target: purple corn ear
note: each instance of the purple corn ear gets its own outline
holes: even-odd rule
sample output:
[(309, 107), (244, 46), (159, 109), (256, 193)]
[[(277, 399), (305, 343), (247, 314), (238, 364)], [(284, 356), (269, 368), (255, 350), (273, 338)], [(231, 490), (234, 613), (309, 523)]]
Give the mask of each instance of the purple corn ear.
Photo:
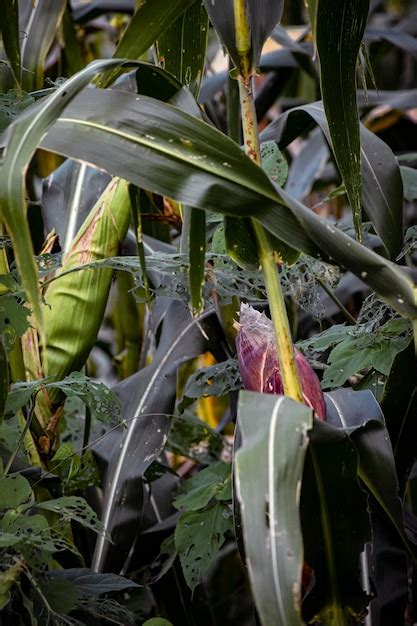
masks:
[[(275, 346), (275, 339), (272, 322), (264, 313), (260, 313), (248, 305), (242, 304), (240, 312), (240, 322), (235, 326), (239, 329), (236, 340), (237, 352), (239, 367), (245, 389), (266, 393), (279, 394), (284, 394), (282, 379)], [(313, 409), (317, 417), (324, 421), (326, 417), (326, 408), (323, 393), (317, 376), (306, 359), (298, 349), (294, 347), (297, 366), (300, 378), (305, 403)]]

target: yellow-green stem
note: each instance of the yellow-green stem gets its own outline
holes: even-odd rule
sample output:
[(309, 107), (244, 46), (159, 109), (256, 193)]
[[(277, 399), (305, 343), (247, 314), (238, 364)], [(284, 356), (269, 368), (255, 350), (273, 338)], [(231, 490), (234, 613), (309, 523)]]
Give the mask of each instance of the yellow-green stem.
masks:
[[(278, 273), (273, 250), (266, 232), (257, 220), (251, 220), (257, 241), (261, 266), (263, 271), (269, 304), (276, 340), (278, 360), (280, 365), (284, 390), (284, 394), (297, 401), (303, 402), (302, 390), (297, 369), (290, 327), (286, 310), (284, 298)], [(243, 130), (245, 150), (249, 157), (260, 165), (261, 157), (256, 115), (252, 90), (252, 70), (250, 56), (251, 45), (249, 24), (247, 14), (246, 0), (234, 0), (234, 9), (236, 40), (236, 46), (240, 59), (238, 75)]]

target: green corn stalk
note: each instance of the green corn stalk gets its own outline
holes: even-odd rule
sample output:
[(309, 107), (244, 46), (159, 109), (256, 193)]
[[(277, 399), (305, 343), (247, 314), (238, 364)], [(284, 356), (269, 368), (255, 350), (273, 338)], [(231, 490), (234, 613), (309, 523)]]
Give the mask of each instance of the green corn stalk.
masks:
[[(46, 333), (46, 347), (41, 354), (43, 375), (59, 380), (74, 371), (78, 371), (83, 367), (94, 344), (103, 318), (107, 302), (113, 273), (111, 268), (87, 269), (67, 274), (68, 271), (89, 263), (117, 255), (120, 246), (126, 235), (130, 220), (130, 206), (127, 181), (113, 178), (80, 229), (69, 251), (64, 257), (63, 264), (54, 281), (50, 283), (44, 295), (43, 313)], [(54, 438), (59, 420), (59, 410), (60, 394), (59, 390), (51, 390), (49, 395), (52, 411), (40, 393), (36, 412), (40, 422), (47, 430), (50, 440), (41, 447), (46, 454)]]
[(126, 378), (134, 373), (139, 369), (142, 345), (143, 345), (143, 334), (146, 311), (146, 305), (143, 303), (136, 302), (130, 290), (134, 287), (134, 282), (132, 277), (128, 272), (119, 271), (116, 276), (117, 286), (117, 293), (114, 305), (113, 318), (116, 334), (116, 339), (118, 354), (119, 355), (115, 358), (120, 378)]

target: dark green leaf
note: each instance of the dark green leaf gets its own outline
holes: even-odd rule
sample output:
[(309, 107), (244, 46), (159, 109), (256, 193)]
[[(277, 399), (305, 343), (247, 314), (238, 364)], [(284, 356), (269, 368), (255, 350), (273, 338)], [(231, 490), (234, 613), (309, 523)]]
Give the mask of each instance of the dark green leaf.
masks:
[(102, 522), (118, 548), (112, 548), (102, 534), (97, 541), (93, 563), (94, 568), (101, 571), (110, 561), (115, 568), (123, 566), (138, 532), (138, 522), (142, 517), (142, 508), (144, 503), (143, 486), (143, 474), (149, 466), (160, 454), (165, 445), (171, 422), (170, 417), (174, 409), (176, 390), (176, 369), (180, 363), (204, 352), (205, 342), (201, 326), (211, 313), (206, 313), (192, 321), (185, 305), (173, 301), (165, 312), (160, 341), (151, 365), (118, 384), (115, 390), (119, 395), (122, 406), (122, 417), (128, 421), (126, 431), (122, 433), (115, 433), (117, 441), (104, 439), (95, 450), (107, 461), (108, 469), (103, 487), (104, 494)]
[(158, 39), (158, 55), (160, 65), (168, 72), (177, 77), (182, 84), (188, 86), (195, 97), (198, 97), (204, 70), (205, 55), (208, 35), (208, 18), (203, 4), (195, 0)]
[(20, 46), (19, 21), (19, 13), (18, 0), (5, 0), (2, 5), (2, 9), (0, 12), (0, 27), (4, 49), (9, 61), (15, 82), (20, 86), (21, 82), (21, 69)]
[[(273, 190), (264, 172), (246, 157), (235, 143), (206, 124), (166, 104), (140, 97), (139, 101), (131, 94), (113, 91), (86, 90), (68, 110), (42, 143), (43, 147), (64, 153), (72, 157), (80, 157), (80, 145), (83, 157), (141, 186), (176, 199), (190, 205), (237, 216), (254, 216), (276, 237), (298, 250), (317, 255), (317, 244), (324, 253), (352, 271), (375, 290), (403, 316), (414, 318), (417, 310), (415, 288), (406, 270), (397, 266), (356, 242), (277, 187)], [(142, 165), (139, 171), (135, 164), (139, 158)], [(132, 132), (133, 118), (136, 126)], [(227, 161), (222, 160), (227, 153)], [(111, 109), (111, 121), (108, 113)]]
[(405, 530), (401, 502), (398, 496), (398, 482), (392, 448), (387, 431), (383, 423), (374, 420), (363, 424), (363, 426), (354, 430), (351, 437), (359, 453), (359, 475), (365, 486), (382, 508), (392, 523), (413, 559), (417, 559), (417, 549), (410, 541)]
[(68, 580), (61, 580), (58, 579), (54, 580), (49, 580), (45, 583), (41, 584), (42, 591), (48, 603), (52, 610), (61, 613), (65, 615), (72, 611), (76, 607), (78, 596), (77, 590), (73, 582)]
[(41, 2), (37, 2), (34, 7), (29, 21), (27, 30), (22, 40), (22, 64), (24, 72), (23, 77), (23, 86), (27, 92), (42, 88), (44, 76), (46, 58), (56, 35), (57, 30), (60, 24), (67, 4), (66, 0), (44, 0)]
[[(114, 58), (122, 58), (138, 60), (158, 38), (195, 0), (172, 0), (167, 4), (166, 0), (154, 0), (151, 2), (141, 2), (123, 35), (114, 53)], [(100, 87), (106, 87), (110, 85), (120, 72), (116, 69), (107, 73), (98, 83)]]
[[(167, 104), (142, 96), (138, 98), (131, 94), (115, 91), (86, 90), (73, 108), (68, 108), (64, 117), (42, 143), (43, 148), (62, 151), (69, 156), (79, 157), (80, 140), (87, 152), (89, 160), (115, 174), (119, 174), (137, 185), (174, 198), (187, 205), (211, 210), (238, 217), (258, 216), (263, 222), (263, 212), (273, 208), (274, 222), (279, 225), (280, 239), (299, 250), (308, 251), (314, 255), (317, 251), (307, 235), (292, 216), (290, 211), (281, 205), (265, 173), (250, 160), (235, 143), (214, 128)], [(131, 155), (122, 162), (114, 156), (122, 149), (131, 151)], [(119, 118), (116, 130), (108, 118), (109, 109)], [(144, 163), (139, 172), (132, 164), (139, 157)], [(134, 113), (134, 130), (127, 119)], [(108, 141), (114, 147), (108, 150)], [(85, 115), (88, 110), (89, 121)]]
[(74, 372), (59, 382), (49, 382), (49, 379), (26, 382), (15, 383), (7, 398), (6, 407), (6, 414), (10, 416), (16, 414), (18, 410), (28, 403), (31, 397), (38, 393), (41, 388), (54, 389), (59, 389), (68, 397), (80, 397), (89, 408), (93, 417), (101, 421), (108, 422), (113, 419), (118, 420), (120, 417), (121, 408), (120, 403), (116, 395), (107, 387), (102, 383), (98, 383), (92, 380), (88, 377), (78, 372)]
[(417, 170), (410, 167), (405, 166), (401, 166), (400, 169), (403, 183), (404, 191), (404, 198), (408, 201), (412, 201), (417, 199)]
[(175, 417), (167, 442), (168, 447), (174, 452), (192, 459), (200, 463), (206, 464), (211, 463), (219, 459), (225, 445), (222, 436), (213, 431), (206, 423), (192, 415), (184, 414), (184, 415)]
[(371, 336), (357, 335), (353, 332), (350, 336), (339, 343), (332, 350), (328, 358), (329, 366), (325, 371), (322, 383), (322, 388), (336, 388), (342, 386), (350, 377), (364, 369), (372, 368), (387, 376), (389, 373), (396, 355), (404, 350), (409, 344), (411, 340), (409, 324), (404, 319), (393, 319), (375, 331)]
[(357, 619), (367, 604), (367, 598), (360, 583), (360, 555), (366, 542), (370, 540), (370, 525), (367, 507), (367, 497), (358, 485), (358, 454), (353, 444), (345, 433), (322, 422), (316, 420), (310, 435), (310, 445), (304, 470), (301, 503), (302, 521), (306, 561), (314, 571), (315, 581), (313, 589), (303, 602), (303, 615), (306, 620), (318, 619), (325, 624), (348, 624), (350, 616)]
[(104, 529), (103, 526), (95, 513), (83, 498), (76, 496), (66, 496), (49, 501), (39, 502), (36, 505), (38, 509), (52, 511), (56, 513), (69, 521), (77, 522), (81, 525), (97, 533), (102, 533)]
[(246, 555), (255, 601), (263, 626), (274, 626), (278, 623), (297, 625), (302, 625), (300, 610), (301, 586), (301, 574), (303, 563), (303, 544), (299, 514), (299, 490), (308, 443), (307, 433), (312, 424), (312, 411), (306, 407), (282, 396), (267, 395), (244, 391), (240, 393), (238, 420), (242, 436), (242, 446), (236, 453), (235, 466), (236, 496), (240, 506)]
[(0, 149), (0, 206), (4, 222), (13, 242), (17, 266), (22, 277), (22, 281), (29, 303), (33, 309), (36, 320), (40, 326), (41, 338), (43, 339), (41, 311), (36, 267), (33, 256), (33, 248), (26, 218), (25, 196), (22, 182), (26, 168), (35, 152), (40, 139), (72, 98), (86, 85), (94, 75), (106, 68), (120, 65), (120, 61), (104, 60), (93, 62), (84, 70), (67, 81), (46, 100), (27, 109), (3, 134)]
[(180, 491), (174, 501), (174, 506), (179, 509), (183, 508), (187, 510), (195, 511), (204, 508), (214, 498), (221, 501), (226, 500), (231, 500), (232, 496), (231, 489), (231, 465), (220, 462), (212, 465), (200, 471), (193, 477), (185, 481)]
[(336, 4), (331, 0), (318, 0), (315, 38), (320, 62), (320, 72), (322, 96), (334, 154), (344, 182), (352, 209), (357, 239), (362, 242), (361, 219), (361, 178), (359, 117), (356, 100), (356, 64), (366, 24), (369, 8), (369, 0), (341, 0)]
[(233, 529), (232, 516), (230, 507), (222, 503), (218, 503), (203, 511), (192, 511), (184, 513), (179, 520), (175, 530), (175, 544), (178, 552), (186, 582), (192, 591), (201, 583), (205, 574), (216, 558), (225, 540), (225, 533)]
[(14, 474), (0, 478), (0, 509), (15, 509), (20, 505), (27, 502), (32, 498), (32, 490), (29, 482), (24, 477), (19, 474)]
[(229, 359), (229, 360), (216, 364), (212, 366), (200, 369), (193, 373), (188, 379), (184, 390), (183, 397), (179, 406), (179, 410), (182, 411), (197, 398), (214, 396), (219, 397), (226, 395), (232, 391), (236, 391), (242, 388), (242, 383), (238, 365), (236, 359)]
[[(362, 186), (362, 200), (363, 206), (387, 250), (391, 258), (395, 258), (402, 247), (403, 235), (402, 194), (402, 182), (398, 164), (390, 148), (378, 137), (361, 124), (360, 129)], [(281, 148), (285, 147), (301, 133), (309, 127), (312, 118), (315, 123), (319, 125), (330, 144), (331, 137), (322, 102), (317, 102), (290, 110), (281, 116), (266, 129), (260, 136), (264, 139), (275, 139)]]
[(55, 570), (48, 573), (48, 577), (58, 581), (62, 581), (71, 582), (75, 587), (80, 596), (93, 596), (116, 591), (120, 591), (139, 586), (138, 584), (121, 576), (111, 573), (97, 573), (87, 568), (67, 568), (63, 570)]

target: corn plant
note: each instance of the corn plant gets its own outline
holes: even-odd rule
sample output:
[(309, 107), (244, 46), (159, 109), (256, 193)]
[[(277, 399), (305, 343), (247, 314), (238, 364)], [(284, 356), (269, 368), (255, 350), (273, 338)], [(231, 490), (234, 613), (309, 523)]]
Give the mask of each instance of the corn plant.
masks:
[(44, 624), (248, 625), (279, 626), (414, 623), (417, 609), (414, 598), (416, 549), (415, 430), (417, 301), (415, 276), (417, 159), (415, 132), (416, 21), (412, 3), (312, 0), (180, 0), (144, 2), (5, 0), (0, 15), (0, 489), (0, 609), (5, 623)]

